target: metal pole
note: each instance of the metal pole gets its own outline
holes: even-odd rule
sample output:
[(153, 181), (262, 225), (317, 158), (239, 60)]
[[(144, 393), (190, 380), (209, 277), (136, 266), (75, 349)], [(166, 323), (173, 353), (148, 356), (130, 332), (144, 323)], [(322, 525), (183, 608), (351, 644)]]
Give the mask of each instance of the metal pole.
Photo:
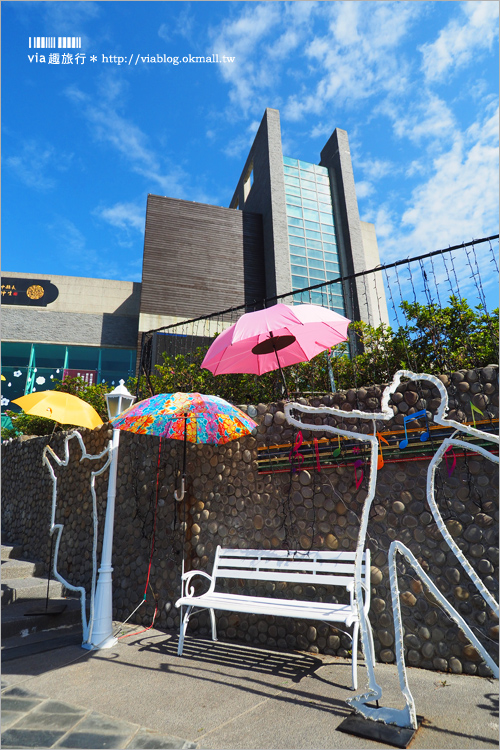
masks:
[(110, 461), (107, 501), (100, 568), (96, 589), (94, 615), (89, 631), (89, 640), (81, 646), (89, 650), (109, 648), (117, 643), (117, 638), (113, 635), (112, 612), (112, 553), (117, 471), (120, 434), (120, 429), (113, 429), (113, 436), (110, 442), (111, 462)]

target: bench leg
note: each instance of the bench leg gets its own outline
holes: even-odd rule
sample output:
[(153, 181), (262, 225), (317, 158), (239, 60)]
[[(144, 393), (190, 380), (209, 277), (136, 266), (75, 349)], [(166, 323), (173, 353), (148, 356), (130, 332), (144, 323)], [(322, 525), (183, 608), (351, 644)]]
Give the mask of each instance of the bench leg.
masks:
[(210, 609), (210, 615), (212, 631), (212, 638), (213, 642), (218, 640), (217, 635), (216, 624), (215, 613), (213, 609)]
[[(367, 616), (366, 620), (367, 626), (370, 643), (370, 649), (371, 653), (370, 656), (371, 660), (372, 668), (375, 669), (375, 649), (374, 645), (373, 634), (371, 624)], [(367, 657), (365, 654), (365, 660)]]
[(187, 609), (183, 619), (181, 620), (180, 631), (178, 646), (177, 655), (180, 656), (182, 655), (183, 651), (184, 638), (189, 620), (192, 607), (190, 605)]
[(359, 626), (359, 622), (355, 622), (353, 626), (352, 645), (352, 690), (357, 690), (357, 658), (358, 642)]

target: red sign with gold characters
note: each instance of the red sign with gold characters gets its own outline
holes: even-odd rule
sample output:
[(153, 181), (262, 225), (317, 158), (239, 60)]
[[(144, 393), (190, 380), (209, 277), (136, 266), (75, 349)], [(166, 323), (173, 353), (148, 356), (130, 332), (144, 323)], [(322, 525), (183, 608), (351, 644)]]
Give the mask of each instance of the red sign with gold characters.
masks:
[(63, 374), (63, 381), (68, 378), (81, 377), (84, 381), (85, 385), (93, 385), (97, 383), (97, 376), (98, 374), (96, 370), (69, 369), (64, 369)]

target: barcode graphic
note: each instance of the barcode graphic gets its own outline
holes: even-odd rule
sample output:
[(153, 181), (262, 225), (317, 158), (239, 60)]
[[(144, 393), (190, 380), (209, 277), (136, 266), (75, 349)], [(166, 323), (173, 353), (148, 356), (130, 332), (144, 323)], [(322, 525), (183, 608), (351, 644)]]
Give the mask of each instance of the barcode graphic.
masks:
[[(56, 48), (56, 37), (29, 37), (29, 48)], [(57, 37), (57, 48), (81, 48), (81, 37)]]

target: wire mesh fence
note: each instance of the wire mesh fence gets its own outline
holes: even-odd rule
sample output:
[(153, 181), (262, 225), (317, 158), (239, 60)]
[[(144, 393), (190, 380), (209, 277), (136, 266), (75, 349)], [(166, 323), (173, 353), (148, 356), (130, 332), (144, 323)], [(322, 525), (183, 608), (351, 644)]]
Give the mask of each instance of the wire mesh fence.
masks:
[(224, 375), (216, 377), (200, 367), (206, 352), (216, 336), (235, 323), (245, 313), (282, 303), (293, 305), (301, 303), (317, 304), (330, 309), (337, 308), (339, 293), (348, 301), (356, 296), (360, 320), (351, 321), (349, 341), (316, 357), (310, 362), (286, 368), (290, 394), (296, 397), (388, 382), (396, 370), (402, 367), (443, 373), (498, 362), (498, 322), (493, 314), (498, 290), (498, 234), (412, 258), (403, 259), (349, 276), (341, 276), (313, 286), (219, 311), (208, 315), (164, 326), (143, 334), (137, 390), (143, 397), (157, 392), (203, 390), (240, 403), (274, 400), (283, 396), (282, 384), (277, 371), (261, 375)]

